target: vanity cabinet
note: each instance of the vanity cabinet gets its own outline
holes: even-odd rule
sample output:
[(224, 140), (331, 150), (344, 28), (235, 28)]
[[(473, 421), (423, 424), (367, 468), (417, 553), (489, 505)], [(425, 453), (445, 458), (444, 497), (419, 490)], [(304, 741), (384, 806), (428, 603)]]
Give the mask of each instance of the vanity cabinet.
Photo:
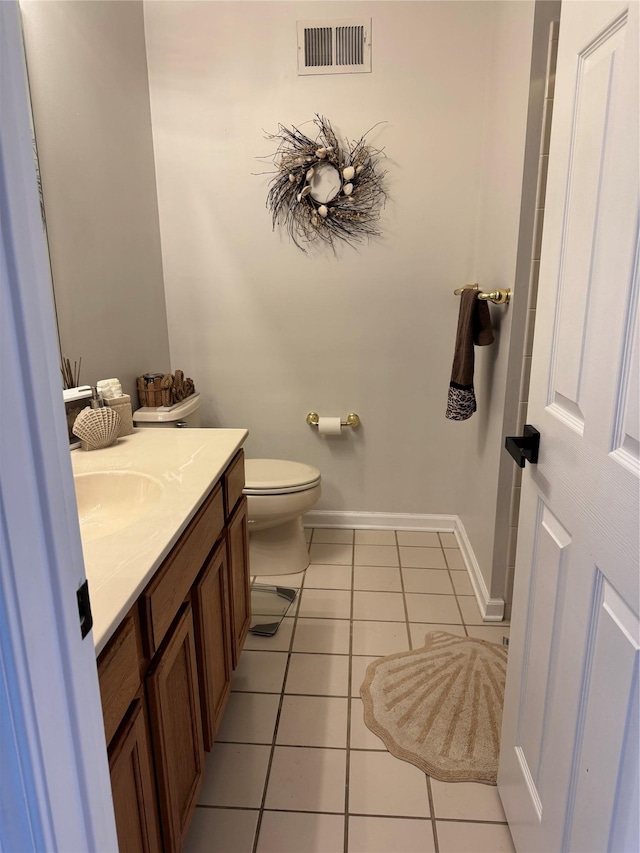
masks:
[(120, 851), (178, 851), (182, 850), (202, 783), (205, 751), (211, 750), (229, 696), (232, 672), (237, 664), (250, 622), (247, 503), (242, 491), (244, 484), (244, 455), (240, 449), (202, 503), (181, 536), (97, 660)]
[(119, 848), (122, 853), (153, 853), (161, 849), (154, 773), (144, 692), (142, 685), (142, 640), (137, 610), (135, 606), (121, 624), (119, 629), (100, 657), (98, 667), (106, 740), (109, 745), (108, 754)]
[(204, 756), (194, 631), (191, 607), (189, 602), (181, 607), (176, 622), (155, 658), (146, 679), (151, 730), (162, 831), (165, 850), (180, 851), (183, 846), (193, 810), (196, 805), (201, 786), (204, 767)]
[(204, 749), (209, 752), (213, 746), (216, 731), (219, 727), (230, 693), (232, 670), (232, 651), (233, 641), (230, 606), (230, 583), (228, 569), (226, 542), (222, 541), (213, 551), (192, 590), (192, 605), (194, 618)]
[(109, 749), (109, 762), (119, 849), (120, 853), (153, 853), (161, 849), (153, 763), (151, 753), (144, 696), (141, 692), (131, 705), (118, 734), (114, 738)]
[(251, 617), (250, 606), (250, 593), (249, 576), (246, 570), (248, 563), (248, 530), (247, 497), (242, 497), (227, 523), (227, 550), (232, 590), (231, 598), (232, 614), (232, 650), (233, 668), (237, 666), (242, 648), (248, 632)]

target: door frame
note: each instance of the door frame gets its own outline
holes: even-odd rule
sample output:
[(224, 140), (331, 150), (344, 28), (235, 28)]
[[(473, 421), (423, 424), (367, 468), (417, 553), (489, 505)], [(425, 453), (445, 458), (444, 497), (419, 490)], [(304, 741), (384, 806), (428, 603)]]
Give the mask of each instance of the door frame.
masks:
[(0, 786), (3, 819), (0, 823), (0, 849), (29, 850), (116, 850), (117, 843), (93, 637), (81, 638), (75, 590), (85, 581), (85, 575), (59, 370), (59, 354), (51, 282), (34, 165), (19, 7), (16, 0), (0, 3), (0, 349), (1, 355), (0, 476), (0, 748), (3, 764)]

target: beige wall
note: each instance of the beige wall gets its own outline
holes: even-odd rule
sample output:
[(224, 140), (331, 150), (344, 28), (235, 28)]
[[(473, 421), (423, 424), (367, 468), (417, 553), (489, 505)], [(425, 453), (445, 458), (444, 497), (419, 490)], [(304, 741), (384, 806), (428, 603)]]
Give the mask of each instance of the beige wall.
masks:
[[(213, 425), (250, 427), (248, 453), (306, 460), (322, 469), (324, 489), (321, 509), (407, 513), (457, 513), (475, 471), (463, 447), (465, 426), (444, 419), (458, 307), (453, 289), (477, 276), (480, 205), (491, 206), (491, 192), (500, 197), (507, 242), (516, 240), (520, 185), (505, 188), (499, 179), (500, 155), (487, 150), (495, 139), (487, 130), (487, 112), (509, 131), (511, 177), (522, 165), (529, 65), (526, 19), (532, 19), (532, 4), (507, 4), (523, 8), (508, 58), (514, 65), (499, 89), (513, 87), (504, 109), (495, 103), (495, 52), (500, 50), (501, 3), (271, 3), (145, 3), (145, 21), (166, 292), (172, 359), (195, 377), (204, 397), (204, 422)], [(270, 176), (254, 174), (274, 167), (255, 158), (275, 150), (263, 132), (311, 120), (316, 112), (326, 115), (344, 135), (355, 138), (381, 120), (370, 141), (387, 152), (389, 201), (382, 217), (383, 240), (357, 251), (305, 256), (272, 228), (265, 203)], [(296, 20), (318, 17), (339, 18), (359, 13), (373, 18), (373, 74), (302, 77), (296, 75)], [(304, 421), (310, 409), (325, 415), (360, 414), (363, 428), (338, 440), (323, 440)], [(492, 385), (491, 412), (479, 412), (470, 429), (486, 435), (489, 419), (503, 417), (504, 367), (497, 347), (489, 356), (496, 368), (491, 376), (483, 366), (480, 382)], [(512, 257), (509, 253), (499, 282), (513, 277)], [(489, 181), (482, 179), (488, 162), (494, 168)], [(508, 329), (498, 347), (507, 351)]]
[(46, 211), (49, 245), (62, 352), (73, 361), (82, 358), (81, 382), (93, 384), (101, 378), (119, 377), (136, 403), (135, 376), (148, 371), (165, 371), (170, 367), (150, 117), (142, 6), (141, 2), (68, 2), (27, 0), (21, 4), (33, 110)]
[[(452, 289), (475, 279), (490, 287), (514, 287), (528, 101), (533, 3), (385, 3), (145, 3), (144, 7), (165, 278), (172, 356), (197, 378), (204, 397), (204, 420), (211, 425), (250, 427), (249, 453), (307, 460), (323, 470), (323, 509), (373, 512), (461, 514), (489, 587), (510, 340), (510, 309), (491, 307), (497, 330), (497, 344), (477, 354), (478, 413), (467, 423), (452, 423), (444, 418), (458, 308)], [(384, 239), (357, 252), (305, 256), (271, 228), (265, 202), (270, 176), (254, 174), (273, 167), (255, 158), (275, 150), (262, 132), (310, 120), (316, 111), (327, 116), (344, 135), (354, 138), (381, 120), (370, 140), (387, 153), (389, 200), (382, 219)], [(297, 77), (295, 33), (297, 19), (347, 17), (357, 13), (373, 18), (373, 74), (326, 77)], [(329, 416), (356, 411), (362, 417), (362, 429), (337, 440), (322, 440), (303, 420), (310, 409)]]

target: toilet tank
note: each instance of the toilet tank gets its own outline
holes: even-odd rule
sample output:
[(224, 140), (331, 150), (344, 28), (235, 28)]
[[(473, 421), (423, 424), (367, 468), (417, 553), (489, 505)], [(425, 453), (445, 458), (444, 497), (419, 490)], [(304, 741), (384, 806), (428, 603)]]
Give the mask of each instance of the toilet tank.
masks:
[(195, 393), (181, 402), (169, 407), (142, 407), (133, 412), (133, 423), (136, 428), (156, 428), (160, 427), (187, 428), (197, 428), (201, 427), (200, 418), (200, 393)]

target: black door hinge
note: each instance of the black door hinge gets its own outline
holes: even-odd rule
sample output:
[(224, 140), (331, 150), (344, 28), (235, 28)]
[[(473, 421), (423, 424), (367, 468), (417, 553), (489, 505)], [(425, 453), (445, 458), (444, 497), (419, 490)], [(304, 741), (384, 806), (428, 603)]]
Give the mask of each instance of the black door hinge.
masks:
[(87, 580), (86, 580), (77, 591), (77, 598), (82, 638), (84, 639), (90, 631), (93, 625), (93, 620), (91, 610), (90, 600)]

